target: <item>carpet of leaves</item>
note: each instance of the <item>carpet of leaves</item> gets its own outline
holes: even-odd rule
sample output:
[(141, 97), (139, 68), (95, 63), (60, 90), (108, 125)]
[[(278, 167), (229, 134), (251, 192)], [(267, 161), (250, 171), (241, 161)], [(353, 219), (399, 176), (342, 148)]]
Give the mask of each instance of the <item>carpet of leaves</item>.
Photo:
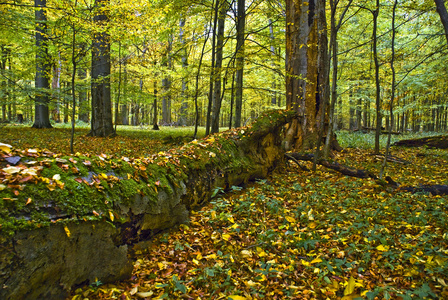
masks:
[[(117, 157), (125, 156), (140, 157), (161, 151), (165, 151), (174, 146), (182, 145), (184, 141), (191, 141), (194, 130), (192, 127), (181, 128), (169, 127), (162, 127), (160, 131), (153, 131), (146, 127), (119, 126), (117, 131), (118, 135), (112, 138), (105, 138), (91, 137), (87, 136), (89, 132), (89, 128), (76, 128), (74, 136), (74, 152), (91, 155), (101, 155), (99, 154), (113, 155)], [(58, 127), (49, 129), (36, 129), (29, 126), (14, 126), (6, 126), (1, 129), (1, 138), (0, 142), (11, 145), (16, 149), (46, 149), (52, 152), (64, 155), (70, 155), (70, 139), (71, 129)]]
[[(210, 204), (192, 213), (190, 223), (159, 236), (149, 244), (136, 247), (136, 259), (132, 279), (111, 284), (95, 283), (75, 291), (71, 299), (307, 299), (448, 299), (448, 197), (385, 190), (373, 180), (351, 178), (319, 167), (316, 172), (305, 172), (292, 163), (266, 180), (260, 181), (242, 190), (237, 186), (225, 195), (219, 193)], [(402, 185), (447, 184), (448, 153), (442, 150), (394, 149), (392, 153), (409, 164), (389, 163), (387, 173)], [(381, 159), (370, 154), (370, 150), (348, 149), (334, 157), (341, 163), (373, 171), (378, 170)]]

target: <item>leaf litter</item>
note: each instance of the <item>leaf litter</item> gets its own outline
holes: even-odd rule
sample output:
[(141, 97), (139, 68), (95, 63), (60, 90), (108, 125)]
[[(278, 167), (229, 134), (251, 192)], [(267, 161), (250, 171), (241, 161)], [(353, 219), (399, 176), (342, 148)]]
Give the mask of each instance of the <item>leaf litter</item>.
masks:
[[(418, 193), (414, 194), (385, 190), (374, 181), (347, 177), (320, 167), (316, 172), (304, 172), (292, 163), (266, 180), (261, 180), (247, 188), (232, 187), (232, 191), (191, 214), (190, 222), (157, 237), (146, 247), (137, 248), (132, 279), (126, 281), (98, 286), (92, 285), (76, 290), (70, 299), (314, 299), (448, 299), (448, 197)], [(388, 173), (402, 185), (447, 184), (448, 153), (438, 150), (397, 149), (395, 155), (412, 163), (408, 165), (389, 164)], [(381, 161), (369, 154), (368, 150), (348, 149), (334, 157), (339, 161), (363, 169), (378, 170)], [(423, 150), (428, 156), (416, 155)]]

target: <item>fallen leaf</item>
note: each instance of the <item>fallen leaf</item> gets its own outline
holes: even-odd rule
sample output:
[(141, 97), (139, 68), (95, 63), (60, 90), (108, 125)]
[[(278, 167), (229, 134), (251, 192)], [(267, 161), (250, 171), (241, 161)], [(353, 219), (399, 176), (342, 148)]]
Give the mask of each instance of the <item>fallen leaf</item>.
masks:
[(67, 236), (70, 238), (71, 234), (70, 230), (68, 229), (67, 225), (64, 225), (64, 230)]
[(354, 290), (355, 290), (355, 286), (356, 282), (354, 278), (352, 277), (351, 276), (346, 287), (344, 291), (344, 295), (347, 296), (353, 294)]

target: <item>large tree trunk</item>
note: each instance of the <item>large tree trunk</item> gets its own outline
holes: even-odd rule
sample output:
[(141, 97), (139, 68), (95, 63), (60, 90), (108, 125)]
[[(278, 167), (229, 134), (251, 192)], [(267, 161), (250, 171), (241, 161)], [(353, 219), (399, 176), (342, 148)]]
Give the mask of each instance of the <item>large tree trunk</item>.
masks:
[(295, 120), (289, 125), (284, 143), (286, 149), (312, 148), (317, 140), (320, 128), (320, 115), (326, 111), (323, 100), (328, 96), (325, 87), (328, 83), (327, 50), (327, 40), (324, 28), (325, 20), (325, 0), (298, 1), (286, 0), (286, 21), (287, 25), (286, 32), (286, 101), (287, 109), (292, 109), (297, 112), (299, 118)]
[(95, 0), (95, 7), (97, 11), (94, 17), (94, 21), (98, 29), (94, 34), (93, 38), (92, 53), (92, 70), (91, 74), (92, 80), (91, 88), (92, 106), (92, 111), (91, 130), (89, 135), (93, 136), (104, 137), (115, 135), (112, 119), (111, 92), (110, 89), (110, 71), (111, 67), (110, 62), (110, 37), (106, 30), (106, 23), (109, 21), (104, 9), (109, 3), (109, 0)]
[(436, 8), (441, 20), (442, 24), (443, 25), (447, 41), (448, 44), (448, 13), (446, 8), (444, 4), (445, 1), (443, 0), (434, 0), (435, 4), (436, 4)]
[(48, 75), (50, 72), (50, 66), (48, 52), (47, 20), (46, 7), (46, 0), (35, 0), (35, 7), (38, 8), (35, 12), (36, 27), (36, 31), (35, 35), (37, 51), (36, 58), (36, 69), (35, 86), (36, 90), (35, 101), (35, 116), (33, 128), (52, 128), (49, 117), (49, 110), (48, 106), (49, 102), (49, 95), (48, 93), (50, 86)]
[(242, 110), (243, 96), (243, 82), (244, 60), (245, 29), (246, 13), (245, 0), (238, 0), (237, 13), (237, 34), (236, 57), (236, 64), (235, 87), (235, 127), (240, 127), (241, 125)]

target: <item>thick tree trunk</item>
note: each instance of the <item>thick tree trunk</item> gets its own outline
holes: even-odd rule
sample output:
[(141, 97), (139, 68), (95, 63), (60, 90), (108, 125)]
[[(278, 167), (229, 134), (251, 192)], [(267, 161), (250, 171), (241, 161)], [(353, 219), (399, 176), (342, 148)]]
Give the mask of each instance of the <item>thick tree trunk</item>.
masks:
[(287, 25), (286, 32), (286, 102), (287, 108), (296, 111), (299, 117), (291, 123), (287, 131), (284, 143), (286, 149), (313, 148), (318, 138), (321, 114), (326, 113), (326, 108), (323, 104), (327, 93), (324, 89), (328, 82), (327, 43), (326, 35), (323, 34), (325, 21), (325, 0), (298, 1), (286, 0), (286, 21)]
[(92, 105), (92, 111), (91, 130), (89, 134), (90, 136), (106, 137), (115, 135), (112, 119), (111, 92), (110, 89), (110, 71), (111, 67), (110, 62), (110, 37), (106, 30), (106, 23), (108, 22), (108, 18), (104, 10), (109, 3), (109, 0), (95, 0), (95, 7), (98, 11), (94, 17), (94, 21), (99, 29), (95, 34), (94, 32), (92, 50), (92, 71), (91, 75), (92, 79), (91, 89)]
[(436, 5), (436, 9), (440, 17), (442, 24), (444, 28), (446, 38), (448, 44), (448, 13), (444, 3), (446, 1), (442, 0), (434, 0), (434, 1)]
[(243, 96), (243, 83), (244, 61), (244, 55), (245, 31), (246, 13), (245, 0), (238, 0), (237, 13), (237, 34), (236, 57), (236, 65), (235, 88), (235, 127), (240, 127), (241, 125), (242, 112)]
[(46, 0), (35, 0), (34, 2), (36, 9), (35, 13), (36, 27), (36, 31), (35, 35), (37, 51), (36, 58), (36, 69), (35, 86), (36, 90), (35, 101), (35, 115), (33, 128), (52, 128), (49, 117), (49, 110), (48, 105), (50, 100), (49, 95), (49, 90), (50, 86), (48, 74), (50, 74), (50, 67), (48, 49), (47, 23), (46, 4)]

